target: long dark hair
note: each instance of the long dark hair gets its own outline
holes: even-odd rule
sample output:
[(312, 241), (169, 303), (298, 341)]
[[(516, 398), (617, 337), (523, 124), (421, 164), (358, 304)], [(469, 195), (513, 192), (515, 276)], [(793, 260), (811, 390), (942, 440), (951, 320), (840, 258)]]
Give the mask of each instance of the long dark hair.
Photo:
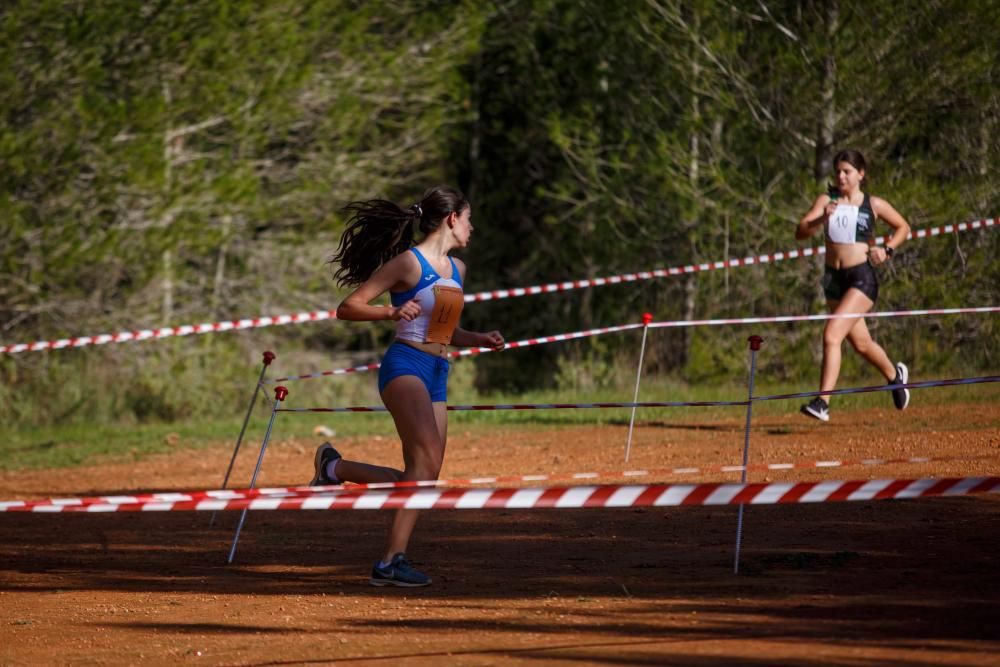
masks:
[(397, 255), (409, 249), (413, 245), (415, 225), (424, 234), (429, 234), (436, 230), (447, 216), (453, 212), (461, 214), (470, 204), (459, 190), (445, 186), (435, 186), (427, 190), (420, 201), (405, 209), (391, 201), (383, 199), (352, 201), (342, 209), (350, 215), (346, 228), (342, 235), (338, 249), (329, 262), (340, 265), (334, 274), (339, 286), (352, 286), (362, 284), (381, 266)]

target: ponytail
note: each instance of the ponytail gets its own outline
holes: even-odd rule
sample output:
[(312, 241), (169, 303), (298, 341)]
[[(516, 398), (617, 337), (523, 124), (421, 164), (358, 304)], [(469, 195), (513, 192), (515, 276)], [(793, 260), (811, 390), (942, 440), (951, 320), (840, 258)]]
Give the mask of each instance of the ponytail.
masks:
[(351, 214), (338, 248), (330, 261), (341, 265), (334, 274), (339, 286), (351, 286), (360, 284), (366, 280), (382, 265), (397, 255), (407, 250), (412, 245), (414, 236), (413, 224), (419, 217), (414, 209), (404, 210), (391, 201), (380, 199), (350, 202), (343, 210)]
[(377, 199), (350, 202), (342, 209), (350, 215), (336, 252), (329, 261), (340, 265), (333, 275), (340, 286), (354, 286), (363, 283), (379, 268), (394, 257), (409, 249), (413, 244), (415, 233), (414, 226), (419, 225), (420, 231), (427, 235), (438, 229), (443, 219), (452, 212), (459, 213), (470, 205), (459, 191), (443, 186), (437, 186), (426, 191), (421, 201), (404, 210), (389, 200)]

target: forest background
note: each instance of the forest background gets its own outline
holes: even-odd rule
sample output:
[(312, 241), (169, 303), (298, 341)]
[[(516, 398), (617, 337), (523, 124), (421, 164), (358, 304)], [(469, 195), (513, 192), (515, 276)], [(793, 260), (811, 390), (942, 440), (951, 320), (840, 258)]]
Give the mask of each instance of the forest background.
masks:
[[(346, 293), (335, 286), (327, 260), (337, 246), (346, 201), (380, 196), (409, 206), (429, 184), (454, 183), (473, 200), (475, 231), (466, 258), (470, 292), (742, 257), (794, 247), (794, 225), (829, 180), (831, 156), (842, 147), (860, 148), (870, 160), (869, 190), (893, 202), (915, 229), (996, 216), (1000, 154), (1000, 40), (1000, 5), (994, 0), (832, 0), (682, 1), (513, 0), (504, 2), (162, 0), (158, 2), (28, 0), (4, 3), (0, 18), (0, 342), (7, 343), (334, 308)], [(376, 361), (392, 333), (386, 325), (330, 322), (56, 351), (0, 355), (0, 423), (7, 427), (99, 422), (175, 421), (244, 411), (264, 349), (275, 349), (281, 372), (305, 372)], [(501, 329), (509, 340), (636, 321), (648, 310), (657, 320), (823, 313), (819, 258), (467, 305), (462, 326)], [(1000, 277), (1000, 232), (989, 230), (912, 241), (882, 271), (881, 310), (996, 304)], [(556, 389), (567, 393), (620, 385), (635, 375), (636, 332), (492, 355), (455, 364), (457, 382), (470, 391)], [(923, 378), (999, 369), (1000, 328), (994, 315), (872, 321), (875, 336)], [(747, 328), (660, 330), (650, 335), (646, 373), (681, 383), (737, 383), (745, 379)], [(758, 373), (811, 390), (816, 382), (821, 324), (761, 327), (768, 340)], [(364, 375), (312, 384), (299, 405), (340, 404), (374, 397), (374, 378)], [(871, 371), (846, 354), (845, 376), (872, 382)]]

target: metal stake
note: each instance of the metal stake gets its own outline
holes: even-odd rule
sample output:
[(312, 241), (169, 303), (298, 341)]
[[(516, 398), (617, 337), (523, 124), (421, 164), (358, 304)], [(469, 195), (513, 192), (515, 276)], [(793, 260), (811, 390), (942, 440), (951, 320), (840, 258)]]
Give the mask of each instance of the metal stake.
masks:
[[(750, 429), (751, 425), (756, 363), (756, 356), (763, 340), (760, 336), (754, 335), (748, 338), (751, 352), (745, 433), (741, 478), (741, 483), (745, 484), (747, 480), (747, 470), (749, 454)], [(734, 566), (734, 574), (738, 574), (742, 532), (744, 504), (739, 504), (738, 520), (735, 549)]]
[[(225, 474), (221, 489), (226, 489), (230, 475), (232, 470), (244, 436), (245, 432), (259, 393), (261, 389), (261, 384), (268, 367), (277, 355), (270, 351), (263, 352), (263, 365), (243, 423), (229, 465)], [(217, 511), (213, 511), (210, 518), (209, 527), (213, 526), (217, 515)]]
[[(275, 387), (275, 402), (273, 406), (271, 415), (254, 472), (249, 485), (250, 490), (254, 488), (258, 474), (261, 468), (267, 445), (271, 434), (277, 411), (281, 404), (288, 394), (288, 390), (282, 386)], [(231, 564), (233, 560), (241, 531), (245, 521), (248, 509), (244, 508), (238, 523), (230, 551), (226, 562)]]
[[(644, 353), (649, 325), (652, 321), (653, 317), (651, 313), (644, 313), (642, 319), (644, 327), (637, 371), (637, 375), (633, 399), (632, 403), (637, 403), (638, 399), (640, 382), (643, 365)], [(627, 442), (625, 456), (625, 463), (629, 461), (632, 437), (636, 412), (636, 407), (633, 405), (631, 413), (627, 438)]]

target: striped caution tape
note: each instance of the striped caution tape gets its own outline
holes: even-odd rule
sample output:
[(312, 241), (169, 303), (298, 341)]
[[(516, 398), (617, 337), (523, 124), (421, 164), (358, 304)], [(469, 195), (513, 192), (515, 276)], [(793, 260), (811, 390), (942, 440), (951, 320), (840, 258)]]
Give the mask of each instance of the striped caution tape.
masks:
[(28, 507), (6, 507), (7, 512), (60, 513), (152, 512), (249, 510), (508, 509), (548, 509), (747, 505), (910, 499), (939, 496), (960, 496), (985, 493), (1000, 493), (1000, 477), (967, 477), (963, 478), (896, 479), (802, 482), (612, 485), (535, 488), (397, 489), (392, 490), (350, 489), (283, 498), (210, 499), (178, 501), (152, 500), (144, 502), (77, 505), (39, 505)]
[[(818, 321), (834, 319), (851, 319), (963, 314), (980, 314), (1000, 312), (1000, 306), (937, 309), (924, 309), (904, 311), (883, 311), (863, 313), (794, 315), (740, 318), (725, 318), (652, 322), (648, 326), (652, 328), (664, 328), (772, 323), (784, 323), (802, 321)], [(565, 341), (641, 328), (646, 325), (638, 323), (628, 324), (526, 339), (508, 343), (504, 349), (511, 350), (549, 343)], [(262, 384), (273, 384), (283, 382), (349, 374), (380, 369), (381, 363), (372, 363), (365, 365), (317, 372), (265, 380)], [(494, 352), (493, 348), (468, 348), (451, 352), (447, 356), (454, 358)]]
[(335, 318), (337, 312), (328, 310), (272, 316), (268, 316), (230, 321), (139, 330), (77, 337), (0, 346), (0, 354), (12, 354), (29, 351), (41, 351), (136, 341), (154, 340), (172, 337), (250, 329), (271, 326), (320, 321)]
[[(825, 246), (816, 246), (807, 248), (722, 261), (709, 262), (586, 280), (577, 280), (504, 290), (496, 290), (467, 295), (466, 301), (483, 301), (531, 295), (566, 291), (589, 287), (616, 284), (723, 269), (778, 262), (784, 260), (825, 254)], [(976, 221), (921, 229), (911, 233), (908, 238), (923, 238), (936, 236), (946, 233), (954, 233), (993, 227), (997, 224), (994, 218)], [(880, 236), (873, 241), (881, 246), (889, 239), (885, 236)]]
[[(507, 343), (505, 349), (510, 350), (548, 343), (564, 341), (642, 328), (643, 324), (633, 323), (622, 325), (598, 328), (575, 332), (526, 339)], [(359, 366), (311, 373), (263, 381), (263, 384), (273, 384), (281, 382), (347, 374), (376, 370), (381, 367), (381, 362)], [(468, 348), (447, 354), (452, 358), (495, 351), (491, 348)]]
[(774, 316), (739, 318), (717, 318), (713, 319), (661, 322), (650, 322), (650, 328), (688, 327), (699, 326), (738, 325), (766, 323), (779, 323), (841, 319), (889, 318), (900, 317), (939, 315), (1000, 313), (1000, 306), (985, 306), (979, 307), (936, 309), (920, 309), (901, 311), (878, 311), (862, 313), (823, 314)]
[(681, 466), (614, 471), (487, 476), (447, 479), (325, 486), (268, 487), (252, 489), (234, 489), (68, 498), (55, 498), (33, 501), (0, 501), (0, 511), (55, 511), (32, 509), (45, 506), (67, 506), (137, 504), (152, 502), (194, 502), (204, 500), (228, 500), (258, 498), (288, 498), (337, 492), (343, 490), (425, 488), (446, 488), (488, 484), (505, 484), (613, 479), (628, 479), (644, 477), (761, 471), (771, 472), (800, 469), (824, 469), (863, 466), (906, 465), (951, 462), (963, 462), (995, 459), (995, 457), (982, 455), (957, 457), (914, 457), (887, 459), (879, 458), (847, 460), (826, 460), (757, 464), (747, 466), (720, 464), (704, 466)]
[[(249, 329), (270, 326), (320, 321), (335, 318), (337, 313), (333, 309), (275, 316), (263, 316), (230, 321), (127, 331), (7, 345), (0, 345), (0, 354), (11, 354), (137, 341), (154, 340), (170, 337)], [(721, 261), (716, 261), (592, 279), (567, 281), (520, 288), (487, 291), (465, 295), (465, 302), (476, 302), (566, 291), (590, 287), (618, 284), (714, 270), (778, 262), (783, 260), (826, 254), (824, 245), (808, 248)], [(911, 233), (910, 237), (918, 239), (994, 227), (998, 224), (994, 218), (921, 229)], [(888, 238), (883, 235), (874, 241), (882, 245)]]

